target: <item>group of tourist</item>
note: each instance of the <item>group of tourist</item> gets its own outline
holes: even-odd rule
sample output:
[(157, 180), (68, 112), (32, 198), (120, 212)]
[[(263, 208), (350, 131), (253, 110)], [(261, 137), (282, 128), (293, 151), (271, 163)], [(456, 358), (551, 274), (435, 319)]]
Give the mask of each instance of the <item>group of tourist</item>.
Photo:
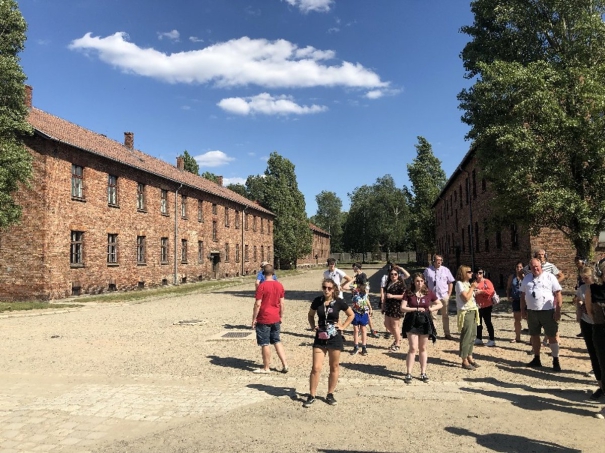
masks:
[[(445, 339), (453, 340), (450, 330), (448, 304), (455, 287), (456, 323), (460, 335), (459, 352), (462, 369), (473, 371), (480, 366), (473, 358), (474, 345), (497, 346), (491, 312), (500, 299), (482, 267), (473, 270), (464, 264), (459, 267), (454, 278), (440, 255), (434, 255), (430, 266), (422, 273), (411, 274), (393, 262), (380, 282), (380, 311), (384, 316), (385, 338), (392, 338), (391, 352), (399, 351), (403, 334), (409, 340), (404, 381), (411, 384), (413, 367), (418, 354), (420, 366), (420, 380), (427, 383), (428, 343), (437, 337), (435, 322), (440, 310)], [(335, 259), (329, 259), (321, 286), (322, 294), (314, 299), (308, 313), (309, 326), (314, 334), (309, 396), (303, 405), (307, 408), (314, 403), (320, 375), (327, 354), (329, 361), (328, 393), (325, 401), (332, 405), (336, 404), (334, 393), (338, 380), (340, 356), (344, 348), (343, 331), (353, 324), (353, 354), (367, 355), (367, 338), (378, 335), (372, 324), (373, 308), (369, 298), (369, 281), (359, 262), (353, 265), (353, 278), (337, 268)], [(545, 333), (544, 344), (551, 349), (553, 371), (560, 371), (558, 331), (562, 305), (561, 282), (565, 277), (554, 264), (550, 263), (544, 250), (537, 250), (527, 266), (519, 261), (506, 284), (506, 297), (512, 304), (515, 337), (510, 342), (521, 342), (522, 319), (526, 319), (534, 357), (526, 366), (541, 367), (541, 331)], [(574, 302), (577, 308), (577, 317), (586, 345), (598, 387), (591, 398), (598, 399), (603, 395), (604, 388), (601, 380), (605, 372), (605, 258), (593, 268), (578, 257), (578, 284)], [(271, 265), (264, 263), (257, 281), (257, 289), (252, 324), (256, 329), (258, 345), (262, 348), (263, 367), (255, 373), (269, 373), (270, 346), (274, 345), (284, 373), (288, 372), (285, 354), (279, 338), (281, 317), (284, 309), (284, 289), (276, 278)], [(351, 307), (344, 299), (344, 290), (351, 290)], [(483, 342), (483, 325), (487, 331), (488, 342)]]

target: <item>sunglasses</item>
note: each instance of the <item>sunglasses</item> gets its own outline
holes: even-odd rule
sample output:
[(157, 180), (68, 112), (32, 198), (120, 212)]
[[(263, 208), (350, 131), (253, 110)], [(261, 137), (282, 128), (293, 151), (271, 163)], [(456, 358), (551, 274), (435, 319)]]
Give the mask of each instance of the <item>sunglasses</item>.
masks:
[(322, 289), (325, 290), (333, 290), (334, 287), (332, 287), (322, 286)]
[(390, 275), (395, 275), (396, 276), (400, 274), (396, 273), (390, 273)]
[(477, 272), (478, 275), (483, 275), (484, 272), (482, 271)]

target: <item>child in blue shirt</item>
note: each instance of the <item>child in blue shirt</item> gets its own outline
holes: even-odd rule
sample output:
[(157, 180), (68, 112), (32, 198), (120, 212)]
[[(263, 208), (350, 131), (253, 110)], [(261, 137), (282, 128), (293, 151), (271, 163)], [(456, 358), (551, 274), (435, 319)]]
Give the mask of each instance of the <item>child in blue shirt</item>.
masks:
[(367, 341), (367, 328), (372, 311), (372, 309), (369, 297), (366, 291), (366, 283), (357, 284), (357, 286), (354, 291), (352, 300), (353, 304), (354, 320), (351, 322), (354, 327), (354, 334), (353, 338), (354, 342), (354, 348), (351, 354), (354, 355), (359, 352), (359, 344), (358, 342), (360, 330), (361, 332), (361, 354), (365, 356), (367, 353), (367, 349), (366, 345)]

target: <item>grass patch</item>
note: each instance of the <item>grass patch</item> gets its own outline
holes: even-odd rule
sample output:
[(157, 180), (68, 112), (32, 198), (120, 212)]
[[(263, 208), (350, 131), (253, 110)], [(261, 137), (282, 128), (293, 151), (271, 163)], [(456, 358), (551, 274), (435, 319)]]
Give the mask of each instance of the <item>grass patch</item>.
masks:
[(45, 309), (51, 309), (74, 308), (80, 307), (83, 305), (77, 304), (51, 304), (47, 302), (0, 302), (0, 313), (19, 311), (23, 311)]

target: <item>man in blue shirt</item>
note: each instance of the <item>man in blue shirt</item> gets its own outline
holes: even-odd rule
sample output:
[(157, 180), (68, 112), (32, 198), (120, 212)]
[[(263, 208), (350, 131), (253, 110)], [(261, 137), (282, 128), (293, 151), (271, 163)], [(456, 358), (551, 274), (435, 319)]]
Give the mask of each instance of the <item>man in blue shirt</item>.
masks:
[[(267, 261), (263, 261), (262, 263), (261, 261), (261, 268), (259, 272), (257, 274), (257, 278), (255, 284), (255, 288), (258, 289), (259, 285), (263, 282), (265, 281), (264, 268), (269, 264)], [(278, 280), (276, 275), (274, 273), (272, 277), (276, 282)]]

